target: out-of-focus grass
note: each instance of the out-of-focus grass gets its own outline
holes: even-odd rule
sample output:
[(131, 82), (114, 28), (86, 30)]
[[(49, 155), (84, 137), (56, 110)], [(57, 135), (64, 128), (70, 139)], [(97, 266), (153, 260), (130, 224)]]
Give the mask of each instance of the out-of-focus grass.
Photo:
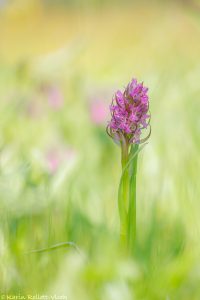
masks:
[[(148, 5), (92, 10), (44, 10), (35, 2), (33, 6), (19, 11), (10, 7), (1, 12), (0, 27), (1, 42), (0, 79), (0, 129), (0, 292), (5, 293), (67, 295), (69, 299), (159, 299), (199, 299), (200, 292), (199, 237), (200, 228), (199, 215), (199, 147), (199, 136), (200, 126), (198, 113), (200, 108), (199, 95), (200, 68), (199, 63), (200, 45), (199, 41), (200, 27), (199, 20), (178, 5)], [(120, 175), (120, 151), (105, 134), (106, 116), (99, 123), (92, 117), (91, 107), (98, 99), (107, 108), (116, 88), (123, 87), (132, 76), (140, 77), (150, 88), (152, 123), (152, 135), (139, 160), (138, 195), (138, 240), (135, 258), (126, 258), (119, 250), (118, 239), (117, 187)], [(30, 250), (43, 248), (65, 241), (74, 241), (81, 250), (81, 254), (73, 249), (60, 249), (50, 253), (25, 254)]]

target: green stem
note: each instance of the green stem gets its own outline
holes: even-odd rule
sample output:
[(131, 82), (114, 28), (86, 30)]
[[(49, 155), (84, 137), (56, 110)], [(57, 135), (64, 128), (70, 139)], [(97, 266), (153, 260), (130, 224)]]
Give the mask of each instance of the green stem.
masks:
[(132, 162), (130, 170), (130, 180), (129, 199), (128, 218), (128, 248), (130, 253), (132, 253), (134, 249), (136, 240), (136, 181), (137, 169), (137, 165), (138, 151), (139, 145), (136, 144), (131, 146), (130, 156), (136, 155), (135, 156)]
[(122, 139), (121, 146), (122, 173), (120, 180), (118, 191), (118, 203), (120, 219), (120, 239), (123, 247), (129, 250), (129, 253), (133, 253), (135, 245), (136, 237), (136, 185), (137, 163), (137, 158), (140, 151), (144, 148), (145, 144), (139, 147), (139, 145), (132, 145), (130, 153), (129, 152), (129, 147), (128, 142), (124, 139)]
[(125, 169), (126, 166), (128, 162), (128, 147), (127, 143), (124, 145), (122, 145), (122, 155), (121, 159), (122, 171), (124, 171), (123, 184), (123, 189), (124, 205), (127, 211), (128, 207), (128, 202), (129, 186), (129, 172), (127, 168)]
[(123, 245), (127, 245), (127, 212), (128, 208), (129, 190), (129, 173), (128, 168), (125, 168), (128, 162), (128, 157), (129, 159), (128, 152), (129, 148), (128, 143), (125, 138), (123, 138), (121, 144), (121, 159), (122, 171), (122, 175), (121, 179), (122, 181), (120, 185), (118, 198), (118, 202), (120, 218), (120, 236), (121, 242)]

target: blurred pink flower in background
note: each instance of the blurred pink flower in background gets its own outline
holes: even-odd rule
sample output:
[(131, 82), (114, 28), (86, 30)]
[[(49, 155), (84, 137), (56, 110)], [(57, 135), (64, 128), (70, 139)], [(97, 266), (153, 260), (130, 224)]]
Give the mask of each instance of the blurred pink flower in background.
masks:
[(46, 166), (50, 174), (54, 174), (61, 168), (59, 167), (65, 166), (70, 162), (76, 158), (76, 152), (72, 148), (62, 147), (52, 147), (47, 151), (45, 161), (46, 159)]
[(89, 115), (91, 122), (97, 126), (105, 126), (109, 117), (109, 112), (108, 105), (110, 97), (110, 94), (112, 91), (110, 86), (106, 87), (96, 86), (94, 82), (93, 87), (89, 86), (87, 91), (88, 95)]
[(105, 124), (108, 114), (107, 106), (106, 103), (100, 100), (94, 100), (90, 105), (90, 116), (93, 123), (97, 125)]
[(62, 94), (60, 90), (60, 89), (55, 86), (51, 86), (47, 88), (47, 92), (48, 102), (51, 107), (56, 110), (61, 108), (62, 107), (64, 103), (64, 99)]
[(56, 150), (55, 149), (51, 149), (51, 151), (50, 149), (46, 156), (47, 167), (50, 173), (55, 173), (59, 166), (60, 160), (59, 156)]
[(43, 115), (43, 108), (37, 96), (34, 95), (27, 103), (26, 108), (25, 110), (27, 115), (28, 115), (28, 117), (34, 118), (41, 117), (39, 116)]
[(46, 111), (49, 107), (54, 110), (58, 110), (62, 108), (64, 103), (64, 98), (59, 88), (54, 85), (45, 84), (41, 84), (38, 89), (36, 89), (32, 96), (31, 96), (29, 101), (27, 103), (26, 108), (26, 112), (29, 117), (35, 118), (40, 117), (46, 115)]

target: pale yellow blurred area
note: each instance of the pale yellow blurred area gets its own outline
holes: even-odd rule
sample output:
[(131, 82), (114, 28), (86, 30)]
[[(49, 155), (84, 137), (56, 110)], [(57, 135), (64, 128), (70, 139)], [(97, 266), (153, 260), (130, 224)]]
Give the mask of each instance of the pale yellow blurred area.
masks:
[(69, 42), (72, 37), (78, 30), (78, 24), (75, 16), (72, 12), (68, 13), (64, 11), (52, 9), (47, 11), (43, 6), (40, 1), (36, 0), (26, 1), (28, 0), (18, 0), (12, 2), (4, 8), (2, 10), (0, 14), (0, 57), (9, 62), (14, 62), (21, 59), (24, 60), (32, 58), (36, 56), (50, 52), (62, 47)]
[[(80, 66), (83, 63), (86, 68), (91, 67), (101, 68), (104, 64), (107, 68), (110, 64), (119, 66), (122, 65), (122, 69), (130, 70), (134, 67), (138, 72), (142, 69), (153, 69), (155, 64), (161, 64), (167, 55), (169, 64), (174, 65), (175, 57), (188, 57), (195, 60), (199, 56), (200, 48), (199, 38), (200, 28), (187, 12), (182, 8), (174, 3), (158, 5), (149, 5), (139, 4), (128, 7), (124, 6), (115, 6), (91, 10), (84, 6), (73, 8), (57, 6), (44, 6), (40, 0), (16, 0), (8, 2), (0, 11), (0, 61), (12, 62), (26, 61), (66, 48), (75, 41), (76, 45), (83, 45), (85, 51), (81, 53), (81, 57)], [(131, 60), (124, 59), (131, 56)], [(168, 55), (169, 52), (174, 55)]]

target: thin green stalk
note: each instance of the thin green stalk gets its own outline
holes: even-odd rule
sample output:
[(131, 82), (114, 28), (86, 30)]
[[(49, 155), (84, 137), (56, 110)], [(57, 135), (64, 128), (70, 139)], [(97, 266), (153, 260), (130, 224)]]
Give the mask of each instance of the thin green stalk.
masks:
[(128, 151), (128, 144), (126, 141), (124, 145), (122, 145), (122, 155), (121, 159), (122, 171), (124, 171), (123, 182), (123, 189), (124, 205), (127, 211), (128, 208), (128, 204), (129, 188), (129, 170), (124, 168), (127, 165), (129, 156)]
[(67, 248), (71, 247), (75, 248), (79, 253), (80, 251), (80, 250), (74, 242), (61, 242), (63, 243), (56, 244), (46, 248), (37, 249), (35, 250), (31, 250), (25, 253), (25, 254), (40, 253), (52, 251), (62, 248)]
[[(137, 162), (137, 157), (139, 152), (143, 149), (146, 144), (143, 144), (140, 148), (136, 145), (131, 147), (135, 147), (137, 148), (131, 150), (128, 159), (127, 163), (124, 166), (122, 170), (122, 174), (120, 180), (118, 191), (118, 204), (120, 219), (120, 238), (121, 242), (125, 247), (129, 246), (129, 248), (130, 248), (127, 237), (128, 232), (128, 236), (132, 237), (131, 231), (133, 227), (132, 226), (129, 221), (129, 218), (131, 221), (131, 214), (127, 212), (127, 208), (125, 205), (125, 200), (123, 191), (123, 185), (125, 181), (127, 185), (126, 179), (127, 180), (126, 176), (125, 176), (127, 171), (129, 174), (129, 169), (130, 171), (130, 179), (128, 178), (130, 181), (133, 170), (137, 170), (134, 167), (135, 162)], [(130, 203), (134, 193), (133, 194), (134, 189), (131, 188), (130, 191), (129, 203)], [(135, 180), (135, 185), (133, 183), (133, 187), (135, 186), (135, 194), (136, 192), (136, 182)], [(136, 209), (135, 211), (135, 216), (136, 214)], [(135, 226), (135, 231), (136, 229), (136, 224)], [(136, 197), (133, 198), (136, 200)], [(136, 217), (134, 220), (135, 220), (136, 223)], [(129, 204), (129, 208), (130, 208), (130, 204)], [(130, 210), (128, 211), (132, 211), (132, 209)], [(133, 176), (132, 179), (134, 178)], [(131, 185), (132, 187), (132, 182)], [(135, 179), (136, 180), (136, 176)]]
[(132, 253), (134, 249), (136, 240), (136, 184), (137, 168), (137, 164), (139, 145), (136, 144), (131, 146), (130, 156), (134, 156), (130, 169), (130, 179), (129, 198), (128, 217), (128, 248), (130, 253)]
[(124, 138), (121, 143), (121, 156), (122, 174), (120, 187), (119, 189), (118, 202), (120, 217), (120, 235), (121, 243), (125, 245), (127, 244), (127, 210), (128, 206), (129, 190), (129, 172), (126, 166), (128, 162), (128, 152), (129, 148), (128, 143)]

